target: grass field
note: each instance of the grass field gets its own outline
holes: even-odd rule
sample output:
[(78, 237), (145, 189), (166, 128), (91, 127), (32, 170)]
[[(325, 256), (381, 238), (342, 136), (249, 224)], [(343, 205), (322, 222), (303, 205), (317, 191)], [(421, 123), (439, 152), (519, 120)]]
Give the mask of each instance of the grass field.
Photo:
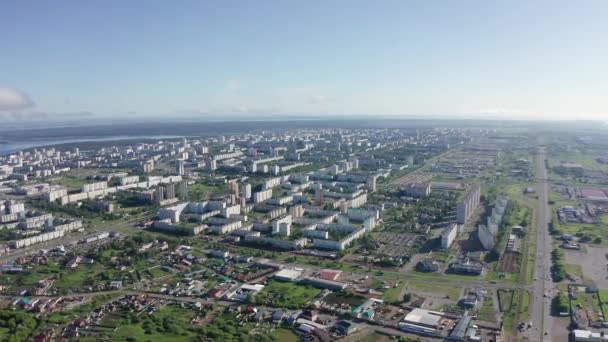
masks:
[(354, 339), (351, 341), (364, 342), (383, 342), (394, 341), (388, 336), (384, 335), (374, 332), (373, 333), (366, 335), (359, 339)]
[(576, 275), (578, 278), (583, 279), (583, 274), (582, 267), (581, 265), (567, 264), (565, 266), (567, 272), (571, 274)]
[(602, 224), (606, 225), (607, 227), (608, 225), (608, 214), (605, 214), (601, 216), (601, 220)]
[(524, 194), (525, 189), (530, 187), (535, 188), (534, 183), (525, 183), (520, 183), (510, 184), (501, 189), (500, 190), (508, 195), (510, 200), (518, 202), (523, 205), (529, 207), (533, 208), (537, 206), (537, 200), (535, 194)]
[(408, 282), (407, 289), (416, 292), (430, 293), (434, 293), (447, 296), (451, 300), (458, 300), (462, 294), (462, 287), (446, 284), (447, 285), (442, 285), (426, 283), (412, 281)]
[(192, 185), (188, 189), (188, 197), (193, 200), (201, 200), (208, 199), (215, 196), (223, 194), (225, 191), (224, 187), (220, 186), (207, 185), (201, 183), (197, 183)]
[(608, 303), (608, 289), (600, 289), (599, 292), (600, 298), (604, 303)]
[(533, 280), (534, 268), (535, 266), (534, 261), (535, 263), (536, 244), (534, 243), (528, 245), (528, 254), (526, 270), (526, 284), (531, 284)]
[(516, 302), (513, 300), (514, 292), (515, 291), (505, 290), (499, 290), (497, 291), (499, 303), (499, 309), (503, 311), (503, 312), (507, 312), (511, 310), (512, 308), (516, 306)]
[(608, 166), (599, 163), (594, 155), (587, 154), (582, 151), (574, 151), (570, 152), (563, 152), (559, 154), (556, 158), (551, 158), (550, 163), (551, 166), (557, 165), (558, 163), (563, 162), (577, 163), (583, 165), (586, 169), (597, 170), (608, 171)]
[(588, 294), (584, 292), (578, 292), (577, 294), (577, 298), (575, 299), (571, 299), (571, 303), (572, 307), (579, 305), (583, 308), (587, 308), (590, 307), (591, 303)]
[[(504, 312), (503, 321), (503, 329), (506, 335), (510, 336), (514, 330), (516, 324), (517, 316), (517, 303), (519, 302), (520, 292), (522, 290), (514, 290), (512, 296), (512, 301), (513, 305)], [(511, 295), (507, 295), (500, 298), (506, 302), (504, 303), (508, 302)]]
[(304, 306), (318, 296), (321, 291), (319, 289), (309, 286), (292, 283), (273, 280), (269, 282), (261, 292), (257, 294), (255, 298), (256, 302), (262, 304), (280, 308), (298, 309)]
[(323, 300), (329, 304), (341, 304), (343, 303), (348, 304), (353, 308), (358, 306), (364, 302), (367, 298), (363, 296), (355, 294), (351, 292), (341, 291), (337, 291), (339, 292), (334, 292), (324, 297)]
[(60, 177), (59, 177), (56, 182), (52, 182), (54, 183), (62, 185), (67, 187), (71, 189), (81, 189), (82, 185), (84, 184), (96, 182), (93, 180), (88, 180), (83, 177), (81, 177), (73, 175), (64, 175)]
[(606, 317), (608, 314), (608, 289), (599, 289), (599, 300), (604, 304), (602, 305), (604, 317)]
[(496, 315), (497, 311), (494, 304), (494, 299), (493, 290), (488, 290), (488, 296), (481, 307), (479, 311), (479, 315), (478, 319), (482, 321), (491, 322), (496, 323)]
[[(574, 235), (578, 233), (583, 234), (591, 238), (591, 243), (599, 243), (604, 245), (608, 245), (608, 226), (602, 223), (597, 225), (593, 224), (571, 223), (562, 223), (558, 220), (554, 218), (554, 227), (562, 234), (566, 233)], [(601, 241), (599, 240), (595, 241), (598, 237)]]
[(524, 291), (523, 295), (523, 299), (522, 306), (520, 310), (520, 315), (519, 320), (521, 321), (525, 321), (528, 319), (529, 313), (530, 298), (530, 294), (528, 291)]
[(403, 291), (407, 286), (407, 283), (403, 282), (401, 282), (397, 287), (393, 288), (391, 288), (385, 291), (382, 298), (385, 302), (392, 303), (399, 302), (404, 298), (400, 298)]
[(273, 332), (273, 336), (279, 341), (284, 342), (296, 342), (300, 341), (300, 340), (299, 336), (292, 331), (292, 330), (284, 328), (279, 328)]

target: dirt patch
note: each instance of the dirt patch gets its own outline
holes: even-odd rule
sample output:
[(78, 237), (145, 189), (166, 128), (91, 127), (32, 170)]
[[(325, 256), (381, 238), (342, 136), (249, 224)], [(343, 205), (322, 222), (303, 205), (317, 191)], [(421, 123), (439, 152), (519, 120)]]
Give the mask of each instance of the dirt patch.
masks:
[(505, 252), (502, 257), (500, 263), (499, 270), (502, 272), (507, 272), (518, 273), (520, 269), (520, 263), (521, 257), (520, 253), (512, 252)]

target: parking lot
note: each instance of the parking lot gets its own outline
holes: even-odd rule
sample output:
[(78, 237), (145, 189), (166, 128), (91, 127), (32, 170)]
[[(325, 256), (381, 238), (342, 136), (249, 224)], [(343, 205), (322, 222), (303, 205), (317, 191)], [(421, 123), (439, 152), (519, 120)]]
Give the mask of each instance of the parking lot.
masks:
[(378, 254), (394, 257), (409, 257), (414, 254), (417, 253), (424, 241), (422, 235), (393, 233), (387, 232), (380, 232), (375, 238), (376, 241), (381, 244), (381, 247), (377, 250)]

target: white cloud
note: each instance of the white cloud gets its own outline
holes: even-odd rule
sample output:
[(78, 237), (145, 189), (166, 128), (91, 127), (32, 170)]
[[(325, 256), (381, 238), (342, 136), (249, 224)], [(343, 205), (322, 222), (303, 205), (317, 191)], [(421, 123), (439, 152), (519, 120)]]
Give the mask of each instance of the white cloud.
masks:
[(35, 105), (28, 95), (21, 91), (13, 87), (5, 86), (0, 85), (0, 111), (14, 110), (18, 110), (27, 108), (32, 107)]
[(329, 97), (325, 95), (319, 94), (312, 94), (314, 95), (310, 95), (307, 102), (310, 104), (318, 104), (325, 103), (333, 101), (333, 98)]
[(219, 110), (215, 113), (238, 113), (242, 114), (246, 113), (251, 114), (276, 114), (280, 112), (278, 108), (270, 106), (252, 106), (246, 105), (240, 104), (242, 105), (237, 105), (227, 110)]
[(224, 85), (222, 91), (225, 94), (233, 94), (237, 92), (241, 89), (241, 83), (240, 81), (235, 79), (230, 79), (232, 80), (227, 80)]
[(51, 112), (31, 111), (27, 110), (25, 111), (6, 111), (0, 112), (0, 120), (13, 121), (11, 122), (20, 121), (52, 120), (78, 119), (91, 118), (95, 116), (95, 114), (91, 112), (87, 111), (67, 112), (57, 113), (59, 112)]
[(532, 111), (518, 109), (506, 108), (496, 107), (498, 108), (491, 108), (479, 110), (474, 111), (474, 113), (485, 114), (522, 114), (529, 113)]
[(193, 108), (191, 109), (181, 109), (173, 111), (173, 113), (171, 114), (178, 115), (208, 115), (210, 111), (206, 110)]
[(247, 106), (241, 105), (239, 105), (234, 107), (234, 111), (242, 113), (246, 113), (250, 111), (250, 108)]
[(528, 110), (509, 108), (495, 107), (497, 108), (491, 108), (473, 111), (472, 114), (482, 115), (503, 116), (510, 116), (535, 115), (534, 111)]

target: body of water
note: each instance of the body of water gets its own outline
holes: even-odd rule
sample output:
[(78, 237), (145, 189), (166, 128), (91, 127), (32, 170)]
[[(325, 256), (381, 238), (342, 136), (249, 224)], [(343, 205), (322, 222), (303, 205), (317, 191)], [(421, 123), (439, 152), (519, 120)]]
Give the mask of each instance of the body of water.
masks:
[(83, 142), (111, 141), (134, 140), (157, 139), (174, 139), (179, 138), (182, 136), (168, 135), (146, 135), (142, 136), (116, 136), (96, 137), (84, 138), (86, 137), (68, 138), (29, 139), (26, 141), (5, 141), (0, 144), (0, 154), (8, 154), (17, 152), (23, 150), (40, 147), (63, 144)]

